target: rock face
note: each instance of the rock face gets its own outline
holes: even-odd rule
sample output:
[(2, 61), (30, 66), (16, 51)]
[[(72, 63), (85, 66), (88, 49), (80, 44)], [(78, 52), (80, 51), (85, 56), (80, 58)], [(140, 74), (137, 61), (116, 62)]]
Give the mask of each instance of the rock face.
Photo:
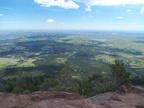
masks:
[[(124, 87), (120, 88), (119, 92), (113, 92), (103, 93), (86, 99), (82, 98), (79, 94), (75, 93), (59, 92), (45, 92), (39, 91), (28, 95), (24, 95), (6, 94), (0, 94), (0, 108), (144, 108), (144, 97), (143, 95), (144, 91), (144, 87), (143, 87), (134, 86), (129, 89), (127, 89)], [(124, 88), (124, 90), (121, 89)]]

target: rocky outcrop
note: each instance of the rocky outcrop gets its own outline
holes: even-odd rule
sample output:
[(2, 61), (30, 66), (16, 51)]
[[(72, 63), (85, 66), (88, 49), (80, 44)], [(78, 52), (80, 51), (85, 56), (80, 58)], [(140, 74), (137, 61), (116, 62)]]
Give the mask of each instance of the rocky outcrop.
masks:
[[(89, 98), (85, 99), (78, 94), (76, 93), (58, 92), (45, 92), (39, 91), (28, 95), (24, 95), (6, 94), (0, 94), (0, 108), (144, 108), (144, 96), (142, 95), (144, 92), (144, 88), (142, 87), (134, 86), (129, 89), (123, 86), (117, 92), (113, 92), (103, 93)], [(123, 89), (125, 90), (122, 90)]]
[(35, 92), (29, 95), (30, 97), (33, 101), (37, 101), (51, 99), (56, 99), (60, 98), (70, 100), (82, 99), (82, 98), (79, 94), (75, 93), (60, 92), (43, 92), (45, 91), (41, 92), (43, 91), (37, 91), (39, 92)]
[(129, 93), (139, 94), (144, 96), (144, 87), (138, 86), (133, 86), (129, 89)]

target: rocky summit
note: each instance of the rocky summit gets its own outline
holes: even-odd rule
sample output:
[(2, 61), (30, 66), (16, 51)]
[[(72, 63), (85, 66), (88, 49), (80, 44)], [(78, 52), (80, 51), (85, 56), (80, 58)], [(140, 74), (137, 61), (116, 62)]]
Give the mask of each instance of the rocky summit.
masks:
[(122, 86), (115, 92), (109, 92), (100, 94), (86, 99), (76, 93), (58, 92), (47, 92), (41, 91), (35, 92), (31, 94), (27, 95), (23, 95), (7, 94), (0, 93), (0, 108), (144, 108), (144, 87), (137, 86), (133, 86), (128, 89), (124, 86)]

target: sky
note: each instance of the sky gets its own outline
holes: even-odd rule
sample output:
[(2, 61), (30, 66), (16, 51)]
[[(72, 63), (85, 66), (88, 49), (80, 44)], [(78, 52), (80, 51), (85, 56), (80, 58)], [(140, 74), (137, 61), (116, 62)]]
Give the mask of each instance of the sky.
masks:
[(26, 29), (61, 29), (65, 30), (69, 29), (82, 30), (135, 30), (144, 31), (144, 0), (0, 0), (0, 30), (19, 29), (21, 30)]

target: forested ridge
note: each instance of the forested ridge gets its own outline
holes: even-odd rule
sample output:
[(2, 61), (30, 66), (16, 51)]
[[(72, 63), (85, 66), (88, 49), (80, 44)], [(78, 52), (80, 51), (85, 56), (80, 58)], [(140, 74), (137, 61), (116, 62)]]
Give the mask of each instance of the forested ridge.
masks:
[(123, 62), (117, 61), (115, 61), (115, 63), (109, 65), (111, 70), (111, 73), (105, 75), (96, 73), (89, 76), (84, 77), (86, 78), (81, 79), (73, 77), (72, 73), (73, 71), (69, 62), (67, 61), (66, 61), (63, 66), (63, 68), (59, 71), (57, 75), (44, 74), (42, 75), (36, 76), (30, 75), (28, 76), (20, 75), (17, 77), (10, 78), (8, 79), (4, 79), (0, 78), (0, 92), (8, 93), (21, 94), (27, 94), (31, 93), (35, 91), (52, 91), (69, 92), (73, 92), (78, 93), (83, 96), (85, 97), (89, 97), (97, 94), (105, 92), (112, 91), (116, 90), (119, 86), (124, 85), (128, 86), (135, 85), (144, 85), (144, 76), (131, 76), (130, 72), (127, 71), (126, 66)]

